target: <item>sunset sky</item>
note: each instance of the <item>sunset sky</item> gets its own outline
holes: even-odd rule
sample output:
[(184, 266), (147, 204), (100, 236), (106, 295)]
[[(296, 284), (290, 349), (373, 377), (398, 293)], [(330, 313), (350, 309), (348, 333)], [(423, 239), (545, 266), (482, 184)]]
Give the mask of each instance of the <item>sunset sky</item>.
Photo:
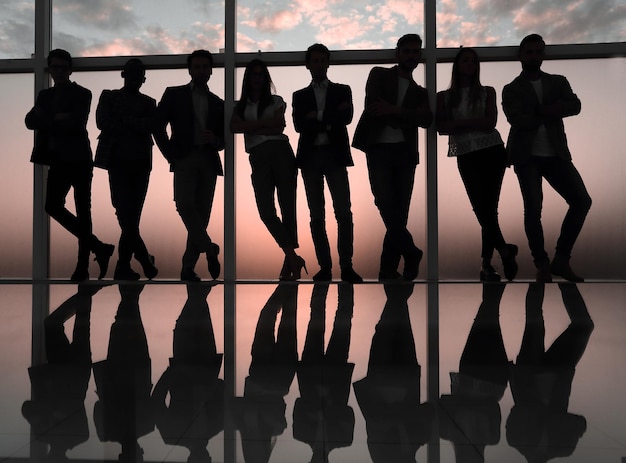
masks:
[[(565, 122), (575, 161), (595, 202), (577, 248), (577, 257), (599, 278), (626, 277), (621, 257), (614, 250), (626, 247), (626, 211), (618, 205), (626, 196), (622, 136), (626, 98), (623, 88), (626, 59), (545, 62), (544, 71), (565, 74), (584, 104), (582, 114)], [(198, 47), (216, 52), (223, 47), (223, 3), (192, 0), (165, 2), (102, 0), (59, 0), (54, 2), (53, 47), (67, 48), (74, 56), (187, 53)], [(324, 0), (318, 2), (277, 0), (273, 2), (238, 1), (238, 51), (269, 51), (302, 50), (315, 41), (325, 42), (331, 49), (393, 48), (398, 36), (409, 31), (423, 34), (422, 3), (397, 0), (374, 2)], [(549, 44), (618, 41), (626, 41), (626, 4), (619, 0), (564, 2), (537, 2), (475, 0), (464, 2), (438, 1), (438, 46), (479, 45), (514, 45), (529, 32), (541, 31)], [(6, 245), (0, 252), (0, 277), (26, 277), (30, 276), (32, 228), (32, 165), (28, 162), (33, 136), (24, 126), (23, 117), (33, 104), (33, 83), (31, 75), (0, 75), (0, 136), (6, 147), (0, 162), (0, 180), (6, 193), (0, 199), (0, 211), (11, 219), (0, 232), (0, 238)], [(438, 136), (440, 267), (443, 278), (476, 278), (479, 250), (479, 231), (453, 160), (445, 158), (447, 138)], [(249, 177), (250, 169), (241, 138), (237, 138), (236, 168), (237, 246), (237, 278), (275, 278), (282, 263), (281, 253), (258, 218)], [(173, 204), (171, 172), (159, 152), (155, 150), (155, 164), (142, 221), (142, 233), (165, 278), (177, 278), (184, 241), (184, 229)], [(367, 278), (375, 278), (383, 228), (370, 191), (363, 153), (353, 149), (355, 164), (350, 173), (355, 230), (355, 268)], [(26, 58), (33, 52), (33, 2), (0, 1), (0, 58)], [(500, 213), (505, 238), (521, 246), (522, 277), (531, 277), (532, 267), (522, 227), (522, 210), (519, 188), (512, 170), (506, 171)], [(103, 239), (116, 244), (119, 232), (109, 195), (106, 173), (96, 168), (93, 186), (94, 231)], [(298, 141), (291, 122), (291, 93), (307, 85), (311, 77), (303, 66), (270, 69), (278, 92), (288, 102), (287, 133), (293, 146)], [(72, 272), (77, 242), (54, 223), (51, 236), (52, 277), (64, 278)], [(102, 89), (121, 87), (119, 72), (75, 73), (72, 78), (93, 92), (92, 110), (88, 127), (93, 148), (97, 144), (94, 110)], [(365, 80), (371, 66), (331, 66), (329, 78), (352, 86), (356, 118), (348, 128), (351, 135), (363, 105)], [(417, 170), (410, 225), (418, 246), (425, 247), (425, 162)], [(298, 202), (298, 228), (302, 254), (312, 275), (317, 269), (308, 224), (308, 215), (303, 186), (299, 179)], [(142, 91), (159, 100), (166, 86), (187, 83), (187, 70), (149, 71)], [(482, 70), (482, 83), (496, 87), (499, 108), (501, 88), (519, 73), (519, 63), (485, 63)], [(565, 207), (561, 199), (547, 192), (544, 213), (548, 247), (552, 248)], [(210, 230), (217, 243), (223, 243), (223, 180), (219, 180)], [(223, 96), (223, 71), (217, 68), (209, 84), (213, 92)], [(437, 90), (445, 89), (449, 83), (450, 65), (439, 65)], [(331, 208), (327, 206), (327, 225), (331, 242), (335, 242), (335, 223)], [(509, 127), (501, 111), (497, 127), (505, 138)], [(423, 66), (414, 73), (417, 81), (423, 83)], [(426, 133), (420, 131), (422, 160)], [(198, 271), (206, 277), (204, 265)]]

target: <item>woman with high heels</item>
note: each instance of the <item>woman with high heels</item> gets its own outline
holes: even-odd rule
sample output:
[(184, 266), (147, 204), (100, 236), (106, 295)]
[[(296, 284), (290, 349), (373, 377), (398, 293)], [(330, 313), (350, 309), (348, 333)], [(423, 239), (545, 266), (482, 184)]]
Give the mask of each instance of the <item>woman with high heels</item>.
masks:
[(491, 263), (494, 249), (498, 250), (502, 260), (505, 278), (512, 281), (519, 270), (515, 259), (518, 249), (516, 245), (506, 243), (499, 226), (498, 217), (498, 206), (502, 182), (507, 163), (507, 158), (503, 141), (495, 127), (497, 119), (496, 95), (493, 87), (483, 86), (480, 82), (480, 61), (476, 51), (470, 48), (462, 48), (457, 54), (453, 62), (451, 83), (448, 89), (437, 94), (437, 112), (436, 121), (439, 134), (449, 136), (449, 147), (448, 156), (456, 158), (459, 171), (471, 204), (481, 228), (482, 242), (482, 262), (480, 274), (480, 281), (500, 281), (501, 278)]
[[(245, 150), (249, 155), (252, 172), (251, 178), (260, 217), (270, 233), (285, 255), (284, 262), (279, 276), (280, 280), (296, 280), (300, 278), (302, 268), (306, 269), (304, 261), (294, 250), (298, 247), (296, 221), (296, 189), (297, 171), (295, 157), (287, 136), (284, 134), (286, 105), (283, 99), (277, 95), (266, 64), (258, 59), (254, 59), (247, 65), (244, 73), (241, 98), (236, 104), (230, 123), (232, 133), (244, 133)], [(281, 217), (277, 216), (274, 200), (275, 191), (277, 194)]]

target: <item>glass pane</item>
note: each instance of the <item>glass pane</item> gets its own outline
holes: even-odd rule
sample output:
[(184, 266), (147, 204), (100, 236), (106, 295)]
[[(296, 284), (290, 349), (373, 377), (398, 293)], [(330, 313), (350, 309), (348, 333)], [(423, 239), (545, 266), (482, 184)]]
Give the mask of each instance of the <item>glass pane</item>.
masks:
[(2, 12), (0, 19), (0, 59), (13, 58), (29, 58), (34, 51), (34, 42), (35, 36), (34, 25), (35, 13), (34, 15), (35, 4), (34, 0), (26, 0), (17, 2), (10, 0), (0, 0), (0, 9)]
[[(250, 179), (251, 170), (243, 144), (243, 136), (237, 135), (236, 143), (237, 176), (236, 180), (237, 226), (237, 279), (276, 279), (279, 274), (284, 256), (259, 218)], [(363, 278), (374, 279), (378, 277), (382, 242), (385, 230), (371, 192), (365, 156), (361, 150), (352, 149), (353, 167), (348, 168), (354, 229), (354, 268)], [(311, 76), (304, 66), (273, 68), (269, 70), (279, 95), (287, 102), (286, 132), (295, 152), (299, 137), (293, 128), (292, 111), (292, 93), (310, 84)], [(331, 64), (328, 74), (330, 80), (350, 85), (353, 97), (354, 115), (352, 122), (347, 128), (351, 140), (359, 118), (363, 110), (365, 94), (365, 84), (371, 66), (335, 66)], [(420, 152), (422, 164), (418, 165), (409, 222), (409, 228), (418, 247), (425, 248), (425, 204), (424, 131), (420, 130)], [(298, 235), (300, 247), (297, 252), (306, 260), (309, 278), (319, 270), (309, 227), (309, 212), (302, 178), (299, 174), (297, 189), (297, 211)], [(326, 228), (330, 244), (334, 270), (334, 278), (339, 278), (339, 269), (337, 249), (337, 226), (332, 207), (332, 199), (325, 184)], [(420, 67), (414, 74), (418, 82), (422, 81), (423, 75)], [(238, 75), (237, 92), (241, 90), (242, 69)], [(421, 276), (425, 273), (425, 260), (421, 265)]]
[[(623, 207), (616, 207), (616, 199), (626, 197), (626, 188), (621, 179), (623, 160), (620, 134), (622, 117), (619, 109), (626, 103), (621, 77), (626, 70), (626, 59), (572, 61), (546, 61), (542, 69), (547, 72), (565, 75), (582, 103), (582, 113), (565, 119), (565, 128), (574, 163), (580, 173), (593, 200), (593, 204), (573, 252), (573, 265), (589, 279), (624, 279), (626, 272), (619, 250), (626, 246), (625, 211)], [(439, 176), (440, 278), (476, 279), (480, 268), (480, 228), (473, 213), (454, 160), (447, 157), (447, 136), (438, 139)], [(523, 207), (518, 182), (512, 168), (508, 168), (505, 174), (500, 201), (499, 218), (505, 240), (519, 245), (520, 278), (534, 278), (534, 269), (523, 227)], [(483, 84), (493, 86), (496, 90), (499, 115), (497, 128), (505, 141), (510, 129), (501, 108), (501, 94), (503, 86), (510, 82), (520, 71), (519, 63), (482, 63), (481, 68), (481, 80)], [(544, 183), (543, 225), (547, 251), (552, 257), (556, 241), (567, 206), (548, 184)], [(451, 64), (438, 65), (438, 91), (447, 88), (449, 84)], [(459, 237), (459, 224), (463, 224), (463, 236)], [(497, 257), (493, 262), (499, 266), (500, 261)]]
[(108, 56), (188, 53), (193, 50), (203, 48), (215, 52), (224, 47), (224, 11), (223, 2), (214, 0), (200, 2), (196, 0), (183, 0), (175, 2), (155, 2), (148, 0), (138, 0), (131, 2), (116, 0), (99, 3), (89, 3), (78, 0), (60, 0), (54, 2), (53, 17), (53, 48), (62, 48), (77, 56)]
[(279, 0), (271, 2), (260, 0), (239, 0), (238, 5), (238, 25), (237, 52), (258, 51), (286, 51), (305, 50), (310, 44), (318, 42), (323, 43), (331, 49), (377, 49), (394, 48), (399, 37), (407, 33), (417, 33), (423, 36), (423, 2), (415, 1), (354, 1), (346, 0), (315, 2), (300, 0), (293, 2)]
[(511, 2), (492, 0), (437, 0), (437, 47), (518, 45), (522, 38), (532, 32), (540, 33), (549, 45), (561, 44), (617, 42), (626, 40), (626, 30), (623, 25), (626, 18), (626, 12), (622, 0), (605, 0), (600, 8), (595, 0), (583, 0), (567, 4), (556, 2)]
[[(185, 248), (186, 231), (173, 201), (173, 179), (167, 162), (155, 146), (153, 150), (153, 167), (140, 226), (142, 236), (150, 253), (154, 255), (159, 273), (158, 278), (176, 279), (180, 277), (181, 258)], [(95, 167), (92, 188), (92, 216), (94, 233), (103, 241), (117, 245), (119, 237), (119, 226), (111, 202), (107, 171)], [(69, 278), (76, 263), (77, 247), (77, 240), (52, 220), (51, 225), (51, 275), (55, 278)], [(92, 149), (95, 150), (99, 133), (95, 123), (95, 113), (99, 97), (103, 89), (121, 88), (123, 82), (118, 71), (102, 72), (74, 73), (72, 78), (81, 85), (91, 90), (93, 96), (88, 126)], [(140, 91), (159, 101), (166, 87), (185, 84), (190, 80), (187, 70), (176, 70), (148, 71), (146, 75), (146, 82)], [(223, 244), (223, 178), (218, 179), (209, 228), (209, 234), (216, 243)], [(219, 96), (223, 98), (223, 69), (215, 69), (209, 84), (211, 90)], [(203, 278), (209, 278), (205, 260), (201, 259), (195, 270)], [(111, 261), (108, 277), (112, 277), (117, 254), (117, 250)], [(92, 261), (90, 273), (93, 278), (98, 272), (96, 263)], [(73, 199), (70, 194), (67, 202), (68, 208), (73, 209)], [(132, 263), (136, 270), (141, 270), (137, 263)]]
[(0, 180), (4, 193), (0, 198), (0, 212), (5, 217), (4, 224), (0, 229), (0, 277), (5, 278), (10, 277), (29, 278), (32, 273), (32, 258), (33, 164), (29, 162), (34, 140), (33, 132), (25, 128), (24, 117), (33, 105), (33, 77), (30, 73), (23, 75), (0, 75), (0, 99), (3, 103), (0, 109), (0, 138), (5, 145), (5, 155), (0, 158)]

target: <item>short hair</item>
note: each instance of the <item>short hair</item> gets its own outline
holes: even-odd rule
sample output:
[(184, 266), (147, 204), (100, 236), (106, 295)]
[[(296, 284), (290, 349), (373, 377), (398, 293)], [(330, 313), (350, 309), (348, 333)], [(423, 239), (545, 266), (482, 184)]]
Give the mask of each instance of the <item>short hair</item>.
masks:
[(330, 60), (330, 52), (328, 48), (324, 45), (319, 43), (317, 43), (312, 45), (306, 50), (305, 59), (305, 63), (308, 65), (310, 62), (311, 57), (312, 53), (318, 52), (319, 53), (324, 53)]
[(202, 49), (200, 50), (196, 50), (191, 53), (187, 58), (187, 66), (189, 71), (191, 68), (192, 60), (195, 58), (205, 58), (209, 60), (210, 62), (211, 67), (213, 67), (213, 57), (210, 51)]
[(125, 63), (123, 67), (123, 71), (136, 70), (140, 70), (145, 72), (146, 68), (145, 65), (141, 59), (137, 58), (131, 58)]
[(396, 47), (398, 49), (406, 45), (406, 44), (415, 42), (419, 43), (420, 47), (422, 46), (422, 41), (421, 37), (417, 34), (406, 34), (404, 35), (398, 39)]
[(49, 52), (47, 59), (47, 63), (49, 67), (52, 63), (52, 59), (58, 59), (67, 62), (71, 69), (72, 66), (72, 58), (69, 52), (65, 50), (61, 49), (54, 49)]
[(536, 42), (541, 42), (545, 47), (545, 42), (542, 36), (538, 34), (534, 33), (526, 36), (521, 40), (518, 50), (518, 54), (521, 54), (521, 52), (523, 48), (526, 44)]

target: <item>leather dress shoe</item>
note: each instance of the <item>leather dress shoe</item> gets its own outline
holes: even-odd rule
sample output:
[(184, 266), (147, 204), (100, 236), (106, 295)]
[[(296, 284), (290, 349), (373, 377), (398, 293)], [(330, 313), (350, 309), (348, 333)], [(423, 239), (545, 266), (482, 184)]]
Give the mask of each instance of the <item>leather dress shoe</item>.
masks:
[(312, 277), (312, 280), (316, 282), (331, 281), (332, 279), (332, 272), (331, 268), (323, 267)]
[(552, 282), (552, 274), (550, 264), (547, 260), (545, 263), (536, 264), (537, 271), (536, 272), (536, 283), (548, 283)]
[(81, 282), (85, 281), (89, 279), (89, 274), (88, 269), (82, 266), (77, 266), (70, 278), (72, 282)]
[(362, 283), (363, 279), (360, 275), (356, 273), (352, 267), (348, 267), (350, 268), (345, 268), (341, 270), (341, 280), (345, 282), (356, 284)]
[(95, 255), (94, 260), (96, 261), (100, 268), (98, 279), (102, 279), (106, 275), (108, 268), (110, 259), (114, 251), (115, 245), (102, 243), (98, 247), (98, 249), (94, 251)]
[(513, 244), (507, 244), (500, 252), (501, 257), (502, 261), (504, 274), (507, 280), (512, 281), (516, 276), (518, 272), (518, 265), (515, 258), (518, 253), (518, 247)]
[(128, 265), (117, 265), (114, 272), (114, 280), (137, 281), (140, 279), (140, 274), (136, 272)]
[(403, 277), (400, 273), (395, 270), (381, 270), (379, 273), (378, 278), (380, 282), (386, 282), (399, 281), (403, 279)]
[(407, 281), (412, 281), (416, 279), (419, 273), (419, 267), (421, 260), (423, 256), (423, 251), (415, 246), (414, 249), (408, 254), (404, 256), (405, 264), (403, 274), (403, 278)]
[(550, 270), (552, 274), (559, 276), (569, 281), (578, 283), (579, 282), (584, 282), (584, 278), (574, 273), (569, 264), (569, 259), (555, 256), (550, 266)]
[(480, 282), (501, 282), (501, 276), (497, 272), (494, 267), (490, 264), (483, 264), (481, 268), (480, 275)]
[(200, 282), (201, 280), (199, 276), (195, 273), (193, 269), (189, 268), (183, 268), (181, 272), (181, 276), (180, 277), (182, 281), (191, 282)]
[(218, 244), (212, 243), (211, 246), (211, 250), (206, 253), (208, 268), (209, 273), (213, 279), (217, 279), (219, 277), (221, 270), (221, 266), (217, 256), (218, 256), (220, 249)]

